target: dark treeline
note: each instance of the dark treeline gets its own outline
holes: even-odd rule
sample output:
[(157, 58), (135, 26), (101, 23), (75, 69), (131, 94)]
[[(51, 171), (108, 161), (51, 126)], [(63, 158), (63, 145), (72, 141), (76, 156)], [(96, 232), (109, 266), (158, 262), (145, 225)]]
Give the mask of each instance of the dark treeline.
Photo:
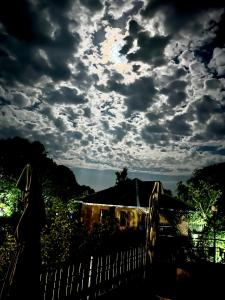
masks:
[(183, 201), (187, 201), (189, 200), (188, 191), (188, 186), (192, 185), (194, 187), (197, 189), (199, 187), (199, 183), (202, 181), (212, 186), (216, 190), (220, 190), (221, 194), (216, 204), (217, 204), (222, 213), (225, 214), (225, 183), (224, 179), (225, 169), (225, 162), (221, 162), (221, 163), (214, 164), (197, 169), (193, 172), (192, 176), (188, 179), (186, 183), (180, 182), (178, 182), (177, 187), (177, 193), (178, 197), (182, 199)]
[(50, 158), (49, 158), (44, 146), (38, 141), (31, 142), (22, 138), (17, 137), (10, 139), (0, 140), (0, 177), (13, 181), (16, 181), (25, 165), (28, 163), (36, 167), (42, 185), (43, 193), (46, 198), (50, 194), (53, 196), (59, 196), (64, 202), (79, 195), (92, 193), (95, 191), (87, 186), (83, 186), (79, 185), (73, 172), (68, 167), (61, 165), (59, 165)]

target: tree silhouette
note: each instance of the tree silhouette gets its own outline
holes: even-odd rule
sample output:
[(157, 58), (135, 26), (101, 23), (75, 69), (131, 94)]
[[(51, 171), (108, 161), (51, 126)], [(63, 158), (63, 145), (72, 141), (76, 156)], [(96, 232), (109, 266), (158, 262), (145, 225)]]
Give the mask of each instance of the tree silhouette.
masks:
[(116, 174), (116, 185), (120, 184), (124, 182), (128, 179), (127, 176), (127, 169), (125, 166), (121, 172), (118, 171), (114, 174)]

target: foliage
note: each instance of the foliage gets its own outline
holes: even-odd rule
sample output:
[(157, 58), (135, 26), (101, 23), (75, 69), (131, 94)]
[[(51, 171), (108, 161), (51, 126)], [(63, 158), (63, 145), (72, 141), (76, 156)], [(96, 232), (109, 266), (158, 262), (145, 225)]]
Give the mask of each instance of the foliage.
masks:
[(115, 173), (116, 177), (116, 183), (117, 185), (122, 183), (126, 181), (128, 179), (127, 176), (127, 169), (125, 166), (121, 172), (118, 171)]
[(188, 198), (189, 202), (196, 210), (195, 215), (198, 214), (200, 219), (207, 223), (212, 217), (212, 207), (217, 201), (221, 195), (221, 191), (217, 190), (214, 185), (208, 183), (204, 181), (200, 180), (197, 185), (192, 184), (194, 183), (190, 183), (187, 185), (188, 189)]
[(41, 236), (42, 250), (42, 257), (43, 263), (56, 263), (65, 261), (69, 259), (71, 255), (71, 248), (74, 243), (73, 239), (76, 239), (76, 233), (79, 237), (80, 232), (79, 225), (79, 203), (76, 203), (71, 200), (66, 204), (59, 198), (53, 198), (48, 202), (48, 206), (46, 208), (46, 224), (44, 228)]
[(104, 252), (108, 253), (111, 250), (116, 246), (115, 239), (116, 234), (118, 234), (119, 230), (119, 223), (117, 219), (114, 214), (110, 211), (109, 210), (108, 214), (104, 220), (104, 221), (97, 223), (93, 224), (93, 227), (91, 231), (89, 231), (86, 242), (83, 246), (85, 246), (85, 252), (90, 254), (91, 253), (100, 253)]
[(177, 184), (176, 193), (177, 191), (177, 197), (179, 200), (187, 202), (188, 200), (188, 186), (186, 185), (181, 181), (180, 180)]
[(18, 210), (18, 201), (20, 197), (20, 192), (18, 188), (16, 188), (15, 182), (11, 180), (5, 178), (1, 178), (0, 181), (0, 216), (6, 217), (4, 216), (7, 216), (8, 217)]
[(214, 164), (198, 169), (196, 169), (191, 177), (188, 181), (188, 183), (192, 183), (195, 185), (197, 185), (199, 181), (203, 180), (204, 181), (214, 186), (216, 189), (221, 191), (221, 194), (217, 202), (220, 211), (222, 211), (224, 215), (225, 213), (225, 183), (224, 179), (225, 167), (225, 162), (222, 163)]
[[(218, 239), (219, 235), (221, 235), (221, 224), (223, 221), (223, 214), (220, 209), (218, 212), (211, 209), (217, 207), (218, 200), (220, 199), (222, 192), (214, 185), (202, 180), (197, 181), (188, 181), (186, 185), (179, 183), (178, 191), (181, 192), (177, 195), (181, 200), (184, 196), (185, 201), (191, 205), (195, 209), (188, 215), (189, 221), (189, 226), (190, 230), (198, 236), (197, 241), (195, 235), (192, 235), (194, 244), (197, 248), (202, 259), (206, 252), (203, 250), (207, 247), (214, 247), (214, 238)], [(220, 243), (224, 248), (225, 244), (225, 241), (220, 241)], [(218, 248), (219, 246), (217, 243), (216, 245)], [(216, 258), (217, 261), (220, 258)]]
[(189, 182), (186, 185), (181, 182), (178, 185), (178, 198), (187, 202), (191, 206), (193, 207), (195, 211), (191, 213), (190, 218), (191, 222), (202, 224), (207, 224), (212, 217), (212, 207), (217, 201), (221, 195), (221, 191), (217, 190), (215, 186), (204, 181), (201, 180), (196, 183)]
[(0, 246), (0, 280), (4, 278), (11, 260), (13, 254), (16, 246), (15, 241), (13, 234), (10, 231), (6, 232), (5, 231), (5, 236), (3, 242)]
[(164, 187), (163, 192), (164, 194), (168, 196), (173, 197), (173, 194), (171, 190), (169, 189), (165, 189)]

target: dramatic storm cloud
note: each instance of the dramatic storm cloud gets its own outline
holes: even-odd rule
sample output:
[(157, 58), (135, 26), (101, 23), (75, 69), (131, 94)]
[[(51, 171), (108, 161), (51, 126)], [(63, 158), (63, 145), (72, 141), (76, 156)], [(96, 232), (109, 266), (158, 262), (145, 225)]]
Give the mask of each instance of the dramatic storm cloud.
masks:
[(0, 4), (0, 138), (9, 138), (18, 136), (42, 142), (51, 156), (58, 162), (70, 167), (84, 183), (99, 189), (110, 185), (114, 182), (113, 174), (116, 170), (128, 167), (130, 177), (136, 176), (146, 180), (162, 180), (165, 186), (173, 189), (177, 181), (190, 175), (193, 170), (211, 163), (224, 161), (225, 148), (225, 8), (221, 1), (190, 1), (186, 3), (176, 0), (134, 0), (130, 1), (84, 0), (66, 0), (62, 1), (44, 0), (28, 0), (14, 1), (10, 0)]

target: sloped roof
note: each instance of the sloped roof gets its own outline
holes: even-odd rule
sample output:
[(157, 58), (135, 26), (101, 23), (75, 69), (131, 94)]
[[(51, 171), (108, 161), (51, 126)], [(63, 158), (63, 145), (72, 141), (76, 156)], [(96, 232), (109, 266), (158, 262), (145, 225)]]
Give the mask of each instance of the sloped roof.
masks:
[(148, 203), (150, 195), (153, 189), (155, 181), (141, 181), (137, 179), (128, 180), (123, 183), (95, 193), (88, 196), (81, 200), (84, 202), (90, 203), (109, 204), (117, 205), (132, 206), (139, 206), (138, 203), (140, 204), (140, 207), (148, 207)]
[(162, 194), (159, 201), (159, 207), (162, 209), (174, 209), (178, 210), (189, 211), (193, 210), (193, 208), (185, 203), (175, 198), (165, 194)]
[[(131, 180), (129, 179), (123, 183), (95, 193), (87, 196), (81, 201), (88, 203), (93, 203), (113, 205), (118, 205), (140, 207), (149, 207), (149, 199), (156, 181), (143, 181), (136, 179)], [(162, 194), (159, 200), (159, 207), (167, 209), (177, 209), (186, 210), (190, 208), (184, 203), (172, 197)]]

